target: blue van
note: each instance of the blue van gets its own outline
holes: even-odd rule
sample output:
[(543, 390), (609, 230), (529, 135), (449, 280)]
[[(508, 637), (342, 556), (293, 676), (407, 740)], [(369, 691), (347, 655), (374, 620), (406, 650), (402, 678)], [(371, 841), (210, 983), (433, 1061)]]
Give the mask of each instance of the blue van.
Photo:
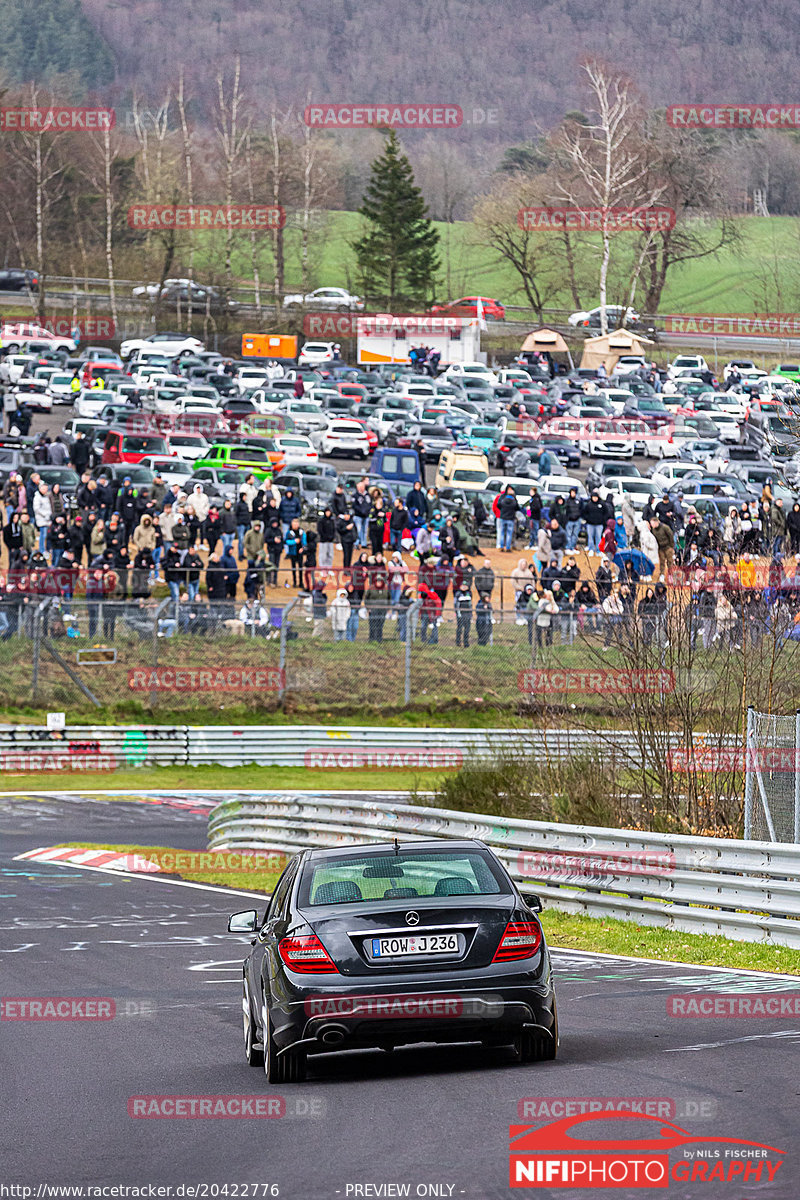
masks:
[(374, 453), (370, 469), (370, 474), (379, 476), (409, 490), (417, 480), (424, 485), (425, 480), (417, 452), (413, 448), (380, 447)]

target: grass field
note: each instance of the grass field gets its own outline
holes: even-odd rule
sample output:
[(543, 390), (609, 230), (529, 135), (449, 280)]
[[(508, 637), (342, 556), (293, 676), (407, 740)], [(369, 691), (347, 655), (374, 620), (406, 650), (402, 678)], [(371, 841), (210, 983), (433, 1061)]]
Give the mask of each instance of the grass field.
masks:
[[(739, 217), (740, 242), (716, 256), (693, 261), (670, 272), (662, 297), (662, 313), (727, 312), (791, 312), (799, 306), (800, 294), (796, 281), (800, 259), (800, 222), (796, 217)], [(473, 224), (463, 222), (435, 223), (441, 239), (441, 298), (452, 297), (476, 293), (497, 297), (506, 304), (528, 305), (515, 271), (478, 242)], [(311, 286), (355, 284), (353, 254), (350, 246), (360, 228), (360, 218), (354, 212), (327, 212), (320, 215), (311, 258), (314, 264)], [(286, 291), (299, 290), (301, 285), (298, 236), (290, 227), (287, 233)], [(244, 280), (252, 277), (249, 245), (242, 245), (235, 259), (235, 273)], [(572, 309), (573, 303), (566, 285), (551, 303), (551, 307)], [(262, 277), (271, 281), (271, 253), (266, 242), (262, 251)], [(208, 264), (221, 261), (218, 247), (205, 258)], [(588, 308), (598, 302), (593, 292), (582, 298)]]
[[(787, 948), (738, 942), (720, 937), (690, 934), (638, 925), (634, 923), (577, 916), (546, 908), (542, 916), (542, 924), (550, 946), (694, 964), (796, 974), (800, 969), (800, 953)], [(174, 872), (180, 879), (252, 891), (263, 897), (275, 886), (280, 873), (209, 869), (205, 864)], [(115, 850), (157, 860), (179, 852), (170, 847), (112, 843), (63, 843), (63, 844)], [(246, 907), (246, 899), (238, 896), (231, 898), (231, 911)]]
[(28, 793), (66, 791), (135, 790), (144, 794), (153, 791), (188, 790), (253, 790), (300, 789), (306, 790), (425, 791), (434, 789), (443, 777), (443, 771), (426, 769), (339, 769), (334, 771), (314, 768), (246, 765), (239, 767), (205, 766), (190, 767), (182, 766), (134, 769), (112, 772), (15, 772), (8, 770), (0, 771), (0, 791)]

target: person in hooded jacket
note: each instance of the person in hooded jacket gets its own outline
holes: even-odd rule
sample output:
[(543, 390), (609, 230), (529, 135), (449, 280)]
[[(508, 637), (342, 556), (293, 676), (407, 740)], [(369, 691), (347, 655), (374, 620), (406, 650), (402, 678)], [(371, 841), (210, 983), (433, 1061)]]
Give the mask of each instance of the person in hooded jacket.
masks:
[(359, 616), (363, 595), (359, 593), (352, 581), (344, 588), (350, 610), (345, 635), (345, 639), (351, 642), (356, 640), (359, 623)]
[(208, 548), (209, 553), (213, 553), (216, 549), (222, 537), (221, 520), (220, 512), (217, 504), (211, 504), (206, 518), (202, 525), (202, 536)]
[[(422, 604), (420, 612), (420, 641), (432, 644), (438, 643), (438, 625), (442, 612), (442, 605), (438, 595), (425, 582), (420, 582), (418, 591)], [(427, 635), (430, 629), (430, 636)]]
[(604, 532), (600, 542), (600, 549), (607, 557), (609, 561), (613, 561), (617, 553), (618, 548), (616, 540), (616, 524), (614, 520), (607, 520)]
[(587, 555), (592, 556), (600, 553), (599, 547), (605, 521), (605, 508), (597, 490), (593, 490), (588, 500), (584, 501), (582, 508), (582, 519), (586, 522), (587, 538)]
[(475, 608), (475, 626), (478, 645), (482, 646), (491, 644), (492, 636), (493, 610), (489, 594), (484, 592), (479, 594), (479, 598)]
[(338, 483), (331, 498), (331, 510), (336, 519), (349, 514), (349, 508), (346, 494), (342, 484)]
[(244, 557), (244, 550), (243, 545), (245, 535), (251, 524), (252, 516), (246, 493), (242, 490), (236, 503), (235, 512), (236, 532), (238, 544), (238, 556), (241, 561)]
[(58, 567), (61, 557), (70, 544), (65, 517), (61, 514), (55, 518), (54, 522), (49, 531), (47, 549), (50, 555), (53, 567)]
[[(266, 551), (268, 563), (265, 574), (265, 579), (267, 586), (276, 587), (278, 582), (280, 562), (283, 551), (284, 543), (281, 520), (277, 515), (272, 515), (264, 531), (262, 549)], [(261, 552), (259, 548), (256, 553), (255, 558)]]
[(23, 538), (20, 520), (20, 512), (14, 511), (11, 516), (10, 520), (6, 523), (3, 529), (3, 541), (8, 551), (10, 561), (14, 560), (19, 554), (23, 545)]
[(136, 600), (149, 597), (150, 593), (149, 581), (152, 558), (152, 553), (144, 548), (137, 551), (133, 564), (131, 576), (132, 590), (132, 598)]
[(347, 512), (337, 517), (337, 536), (342, 548), (343, 568), (348, 569), (351, 565), (354, 548), (358, 539), (358, 534), (354, 520)]
[(346, 588), (339, 588), (330, 606), (330, 615), (334, 641), (341, 641), (345, 639), (351, 608), (347, 596)]
[(319, 568), (329, 571), (333, 566), (334, 550), (336, 539), (336, 524), (331, 506), (327, 505), (317, 521), (318, 551)]
[(406, 496), (406, 507), (410, 526), (412, 530), (427, 522), (428, 511), (425, 494), (418, 479)]
[(280, 503), (278, 511), (282, 526), (284, 537), (285, 538), (291, 526), (293, 520), (299, 520), (301, 516), (301, 504), (293, 488), (287, 488)]
[(377, 497), (370, 511), (368, 521), (368, 534), (372, 555), (376, 554), (382, 549), (388, 528), (389, 516), (381, 497)]
[(231, 550), (224, 549), (219, 560), (220, 569), (224, 572), (224, 577), (225, 599), (229, 601), (236, 599), (240, 572), (239, 571), (236, 560)]

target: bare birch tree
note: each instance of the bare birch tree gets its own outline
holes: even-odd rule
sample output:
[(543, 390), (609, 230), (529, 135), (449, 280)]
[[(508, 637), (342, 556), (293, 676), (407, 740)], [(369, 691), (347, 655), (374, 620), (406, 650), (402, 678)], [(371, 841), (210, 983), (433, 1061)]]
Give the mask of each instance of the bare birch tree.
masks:
[[(244, 96), (240, 88), (241, 72), (241, 58), (236, 54), (233, 76), (229, 93), (226, 94), (224, 75), (221, 71), (217, 76), (217, 109), (215, 115), (215, 127), (223, 161), (225, 205), (229, 207), (233, 204), (234, 182), (243, 149), (246, 145), (250, 122), (242, 119)], [(226, 290), (230, 290), (232, 278), (232, 260), (235, 231), (230, 222), (226, 228), (225, 249), (225, 272)]]
[[(604, 215), (600, 232), (601, 254), (599, 277), (599, 302), (601, 310), (601, 334), (609, 332), (606, 311), (612, 232), (608, 211), (615, 208), (634, 208), (654, 204), (664, 192), (664, 186), (652, 179), (644, 134), (645, 111), (630, 80), (600, 60), (592, 59), (582, 65), (592, 94), (592, 108), (586, 121), (566, 120), (554, 138), (554, 147), (564, 169), (560, 173), (561, 199), (572, 207), (600, 209)], [(635, 278), (631, 283), (630, 295), (635, 291)], [(643, 255), (638, 266), (640, 271), (644, 259)]]

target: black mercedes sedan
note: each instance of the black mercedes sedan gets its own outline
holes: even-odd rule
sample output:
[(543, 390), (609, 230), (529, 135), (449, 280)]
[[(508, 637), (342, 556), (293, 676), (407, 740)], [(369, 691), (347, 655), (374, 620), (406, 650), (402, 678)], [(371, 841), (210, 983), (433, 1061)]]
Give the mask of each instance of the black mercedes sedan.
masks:
[(288, 862), (263, 915), (254, 910), (235, 913), (228, 922), (229, 932), (252, 934), (252, 949), (243, 966), (243, 1022), (246, 1059), (251, 1066), (263, 1066), (270, 1083), (299, 1082), (306, 1077), (308, 1054), (367, 1047), (389, 1049), (415, 1043), (481, 1042), (492, 1046), (512, 1045), (519, 1063), (555, 1059), (558, 1046), (556, 1004), (549, 955), (537, 913), (542, 910), (539, 897), (520, 891), (492, 850), (478, 840), (422, 840), (301, 851)]

